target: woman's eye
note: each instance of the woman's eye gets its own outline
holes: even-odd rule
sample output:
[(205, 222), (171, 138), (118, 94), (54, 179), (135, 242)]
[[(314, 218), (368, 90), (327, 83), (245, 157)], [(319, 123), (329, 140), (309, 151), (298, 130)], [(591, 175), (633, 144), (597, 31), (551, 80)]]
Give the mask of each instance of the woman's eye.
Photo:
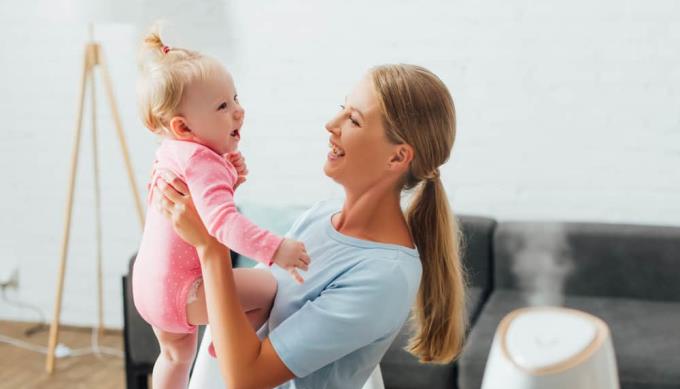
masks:
[[(360, 126), (358, 121), (353, 118), (350, 113), (350, 115), (348, 117), (352, 124), (358, 127)], [(341, 110), (343, 111), (347, 108), (343, 105), (340, 105)]]
[(228, 103), (224, 102), (218, 107), (218, 110), (222, 110), (227, 108), (227, 104)]
[(239, 103), (239, 100), (238, 95), (234, 95), (234, 101), (237, 103)]

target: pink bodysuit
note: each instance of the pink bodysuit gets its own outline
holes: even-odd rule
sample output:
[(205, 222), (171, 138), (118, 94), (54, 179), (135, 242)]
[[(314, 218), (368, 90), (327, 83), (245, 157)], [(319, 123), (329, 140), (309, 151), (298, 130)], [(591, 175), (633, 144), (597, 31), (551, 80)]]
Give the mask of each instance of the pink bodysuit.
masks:
[[(236, 169), (221, 156), (205, 146), (190, 141), (164, 140), (157, 151), (155, 165), (150, 184), (151, 190), (159, 177), (157, 169), (168, 169), (187, 184), (195, 206), (210, 235), (226, 246), (241, 254), (267, 264), (271, 265), (273, 256), (283, 239), (255, 225), (237, 211), (233, 198), (237, 174)], [(164, 331), (176, 333), (190, 333), (197, 329), (188, 323), (186, 313), (187, 300), (192, 288), (196, 286), (201, 277), (201, 268), (195, 248), (181, 239), (172, 228), (171, 222), (152, 205), (152, 196), (163, 195), (150, 190), (147, 200), (147, 215), (141, 244), (133, 269), (133, 292), (135, 305), (141, 316), (153, 326)]]

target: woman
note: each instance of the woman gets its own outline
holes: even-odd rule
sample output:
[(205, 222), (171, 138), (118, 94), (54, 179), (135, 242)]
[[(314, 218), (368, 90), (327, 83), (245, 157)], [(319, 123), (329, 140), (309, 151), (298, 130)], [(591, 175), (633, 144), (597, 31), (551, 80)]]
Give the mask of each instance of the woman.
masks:
[[(304, 242), (312, 260), (303, 285), (296, 285), (284, 271), (270, 269), (278, 283), (277, 296), (260, 338), (241, 309), (236, 291), (239, 271), (268, 271), (261, 269), (231, 269), (228, 249), (209, 236), (195, 211), (186, 187), (175, 178), (158, 186), (164, 195), (160, 205), (165, 215), (173, 219), (176, 231), (197, 249), (202, 264), (207, 307), (213, 341), (222, 377), (228, 388), (284, 387), (289, 388), (358, 388), (363, 385), (404, 323), (412, 306), (415, 333), (407, 349), (424, 362), (449, 362), (461, 352), (466, 325), (464, 276), (459, 256), (458, 229), (439, 176), (439, 166), (448, 160), (455, 138), (455, 113), (452, 98), (441, 80), (424, 68), (411, 65), (386, 65), (373, 68), (352, 91), (341, 110), (325, 127), (330, 135), (331, 150), (324, 167), (325, 174), (344, 187), (344, 204), (319, 203), (299, 218), (287, 236)], [(416, 188), (415, 195), (405, 215), (400, 206), (401, 192)]]

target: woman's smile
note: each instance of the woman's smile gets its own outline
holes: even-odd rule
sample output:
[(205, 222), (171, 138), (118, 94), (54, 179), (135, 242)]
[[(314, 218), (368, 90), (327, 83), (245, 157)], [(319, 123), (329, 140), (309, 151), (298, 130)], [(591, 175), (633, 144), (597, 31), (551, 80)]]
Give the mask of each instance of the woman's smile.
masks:
[(331, 150), (328, 155), (328, 159), (331, 161), (334, 161), (339, 159), (345, 156), (345, 151), (336, 144), (333, 142), (329, 140), (329, 146)]

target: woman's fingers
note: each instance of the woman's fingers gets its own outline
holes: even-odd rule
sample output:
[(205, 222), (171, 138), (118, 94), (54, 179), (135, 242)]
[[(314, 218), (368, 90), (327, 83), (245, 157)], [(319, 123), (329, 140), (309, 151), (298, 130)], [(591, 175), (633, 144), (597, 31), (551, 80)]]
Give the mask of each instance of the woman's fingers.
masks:
[(158, 180), (156, 185), (163, 195), (174, 203), (182, 203), (185, 199), (186, 196), (181, 193), (163, 179)]
[(159, 169), (158, 171), (161, 178), (177, 192), (183, 195), (189, 194), (189, 190), (186, 184), (178, 177), (168, 169)]
[(154, 203), (155, 208), (162, 214), (167, 218), (171, 218), (172, 216), (172, 208), (174, 204), (168, 199), (162, 196), (155, 196)]

